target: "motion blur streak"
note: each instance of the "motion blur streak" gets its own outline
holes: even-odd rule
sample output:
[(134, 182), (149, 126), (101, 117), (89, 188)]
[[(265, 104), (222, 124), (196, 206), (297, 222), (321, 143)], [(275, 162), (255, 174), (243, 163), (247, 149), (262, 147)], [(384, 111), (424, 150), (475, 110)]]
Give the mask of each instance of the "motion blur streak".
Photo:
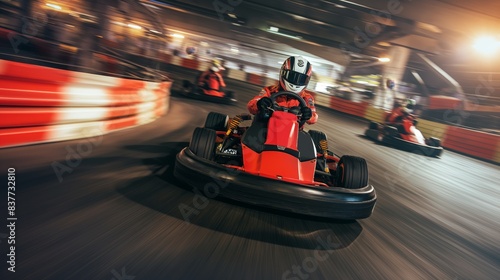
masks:
[[(328, 133), (331, 149), (341, 154), (355, 154), (367, 158), (372, 183), (377, 190), (378, 202), (371, 218), (353, 222), (342, 222), (308, 218), (241, 206), (213, 199), (186, 224), (178, 208), (181, 203), (191, 205), (194, 195), (193, 191), (174, 180), (171, 174), (175, 155), (188, 141), (195, 126), (202, 126), (209, 111), (219, 111), (232, 115), (245, 112), (245, 102), (260, 90), (245, 83), (228, 81), (228, 89), (234, 89), (240, 102), (237, 106), (225, 106), (173, 97), (169, 114), (151, 124), (103, 136), (102, 142), (60, 183), (51, 167), (53, 161), (64, 161), (67, 152), (65, 147), (79, 142), (73, 141), (0, 150), (1, 168), (4, 175), (9, 166), (17, 169), (17, 215), (19, 219), (16, 258), (18, 279), (111, 279), (115, 272), (123, 271), (140, 279), (283, 279), (297, 279), (307, 274), (309, 279), (496, 279), (500, 274), (500, 248), (499, 167), (448, 151), (439, 159), (424, 157), (375, 144), (361, 136), (366, 126), (365, 122), (325, 109), (319, 108), (320, 121), (314, 128)], [(177, 72), (172, 77), (177, 81), (183, 78), (193, 79), (194, 71)]]

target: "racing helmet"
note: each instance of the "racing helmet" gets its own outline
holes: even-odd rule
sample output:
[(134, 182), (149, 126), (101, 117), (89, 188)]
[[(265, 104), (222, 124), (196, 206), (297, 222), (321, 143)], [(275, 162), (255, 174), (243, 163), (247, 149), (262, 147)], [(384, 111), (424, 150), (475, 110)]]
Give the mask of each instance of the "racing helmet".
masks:
[(214, 72), (219, 72), (220, 70), (224, 70), (223, 66), (222, 68), (221, 62), (217, 59), (213, 59), (211, 63), (210, 70), (212, 70)]
[(312, 74), (312, 67), (310, 63), (305, 59), (301, 56), (291, 56), (285, 60), (281, 68), (279, 75), (279, 81), (280, 85), (284, 90), (296, 93), (299, 93), (306, 88), (309, 82), (310, 78)]
[(413, 99), (407, 99), (406, 105), (405, 107), (409, 110), (413, 110), (416, 104), (416, 101)]

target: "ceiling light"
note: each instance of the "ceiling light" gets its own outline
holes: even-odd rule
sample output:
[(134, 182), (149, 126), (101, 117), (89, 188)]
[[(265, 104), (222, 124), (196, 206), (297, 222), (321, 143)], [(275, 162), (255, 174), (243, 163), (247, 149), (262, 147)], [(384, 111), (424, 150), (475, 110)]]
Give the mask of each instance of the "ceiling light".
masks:
[(127, 26), (133, 29), (139, 30), (143, 28), (142, 27), (138, 25), (133, 23), (129, 23), (128, 25), (127, 23)]
[(62, 10), (62, 7), (58, 5), (50, 3), (46, 3), (46, 6), (50, 7), (57, 10)]
[(378, 60), (380, 62), (385, 63), (390, 61), (390, 58), (386, 57), (379, 57)]
[(237, 16), (236, 15), (232, 13), (228, 13), (227, 15), (232, 18), (235, 18), (236, 20)]
[(176, 38), (183, 39), (185, 36), (181, 34), (175, 33), (174, 33), (170, 35), (171, 37)]
[(279, 32), (279, 28), (277, 27), (271, 26), (270, 28), (269, 26), (269, 31), (274, 32)]
[(481, 54), (490, 55), (499, 50), (500, 46), (500, 41), (498, 41), (493, 37), (489, 36), (485, 36), (476, 39), (473, 46), (475, 50), (481, 53)]

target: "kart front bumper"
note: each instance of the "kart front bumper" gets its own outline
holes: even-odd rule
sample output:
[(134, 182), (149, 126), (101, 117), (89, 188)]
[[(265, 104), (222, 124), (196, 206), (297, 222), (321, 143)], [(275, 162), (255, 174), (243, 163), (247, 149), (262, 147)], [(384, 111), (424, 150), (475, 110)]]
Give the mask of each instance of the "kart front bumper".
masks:
[(348, 189), (332, 187), (323, 187), (302, 185), (253, 175), (218, 164), (196, 156), (188, 148), (184, 148), (177, 156), (174, 172), (174, 176), (183, 182), (198, 189), (208, 197), (214, 198), (219, 196), (243, 203), (305, 215), (312, 216), (346, 220), (362, 219), (370, 216), (376, 204), (376, 192), (371, 184), (359, 189)]

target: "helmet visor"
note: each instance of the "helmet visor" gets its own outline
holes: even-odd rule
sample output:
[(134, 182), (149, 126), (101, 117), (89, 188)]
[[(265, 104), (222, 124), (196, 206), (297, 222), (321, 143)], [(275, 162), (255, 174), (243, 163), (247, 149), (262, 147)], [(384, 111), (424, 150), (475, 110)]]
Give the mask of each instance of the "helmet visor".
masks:
[(295, 71), (287, 70), (283, 70), (281, 74), (281, 75), (285, 80), (294, 85), (299, 86), (305, 86), (309, 83), (310, 76)]

